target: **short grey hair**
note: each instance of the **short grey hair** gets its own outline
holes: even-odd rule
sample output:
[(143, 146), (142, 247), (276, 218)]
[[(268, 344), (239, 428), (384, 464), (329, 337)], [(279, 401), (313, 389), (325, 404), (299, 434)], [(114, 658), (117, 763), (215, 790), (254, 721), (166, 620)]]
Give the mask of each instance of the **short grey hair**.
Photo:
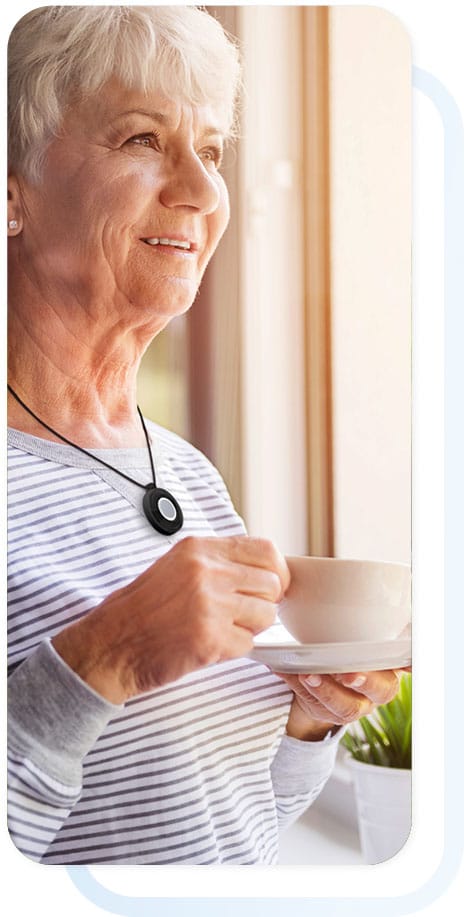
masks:
[(96, 92), (113, 76), (128, 88), (159, 91), (171, 98), (194, 105), (212, 105), (219, 113), (228, 135), (234, 135), (236, 105), (240, 83), (240, 61), (236, 41), (226, 34), (219, 22), (204, 10), (193, 6), (50, 6), (33, 10), (20, 19), (12, 31), (9, 42), (8, 91), (9, 131), (8, 136), (9, 168), (22, 174), (31, 181), (39, 180), (43, 158), (48, 144), (58, 132), (68, 105), (77, 99)]

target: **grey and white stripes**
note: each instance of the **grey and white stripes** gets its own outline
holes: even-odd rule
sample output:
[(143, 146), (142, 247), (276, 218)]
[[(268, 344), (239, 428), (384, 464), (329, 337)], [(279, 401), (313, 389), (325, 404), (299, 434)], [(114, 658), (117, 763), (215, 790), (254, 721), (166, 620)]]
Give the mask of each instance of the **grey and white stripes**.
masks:
[[(14, 842), (26, 855), (46, 863), (132, 863), (245, 864), (277, 862), (279, 827), (292, 821), (315, 797), (329, 776), (338, 740), (304, 744), (283, 735), (292, 697), (286, 685), (264, 667), (249, 659), (235, 660), (201, 670), (117, 708), (95, 695), (60, 659), (49, 642), (52, 635), (93, 608), (109, 593), (131, 581), (185, 535), (231, 535), (245, 532), (219, 475), (204, 456), (175, 435), (149, 423), (155, 451), (158, 485), (171, 490), (183, 508), (185, 523), (180, 532), (168, 538), (153, 531), (141, 511), (142, 490), (68, 446), (63, 446), (15, 431), (9, 432), (9, 612), (10, 716), (9, 823)], [(142, 483), (150, 481), (148, 457), (145, 449), (103, 450), (100, 456)]]

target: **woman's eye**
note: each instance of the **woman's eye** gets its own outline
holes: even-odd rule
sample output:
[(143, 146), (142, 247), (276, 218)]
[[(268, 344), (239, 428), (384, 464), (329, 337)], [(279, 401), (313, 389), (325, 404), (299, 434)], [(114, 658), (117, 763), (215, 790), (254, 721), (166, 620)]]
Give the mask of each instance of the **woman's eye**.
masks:
[(219, 147), (214, 146), (203, 149), (200, 153), (200, 157), (207, 163), (212, 163), (216, 168), (220, 167), (222, 160), (222, 149)]
[(136, 135), (130, 138), (128, 141), (129, 144), (133, 144), (157, 150), (160, 148), (159, 141), (159, 135), (155, 132), (149, 132), (149, 133), (140, 135)]

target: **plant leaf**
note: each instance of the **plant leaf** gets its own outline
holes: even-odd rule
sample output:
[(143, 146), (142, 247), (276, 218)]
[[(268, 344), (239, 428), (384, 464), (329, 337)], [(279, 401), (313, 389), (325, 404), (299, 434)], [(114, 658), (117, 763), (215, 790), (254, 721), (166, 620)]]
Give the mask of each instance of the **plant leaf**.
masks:
[(412, 678), (410, 673), (403, 673), (396, 697), (386, 705), (381, 705), (371, 714), (352, 724), (341, 741), (351, 754), (358, 760), (384, 766), (400, 768), (411, 768), (412, 713)]

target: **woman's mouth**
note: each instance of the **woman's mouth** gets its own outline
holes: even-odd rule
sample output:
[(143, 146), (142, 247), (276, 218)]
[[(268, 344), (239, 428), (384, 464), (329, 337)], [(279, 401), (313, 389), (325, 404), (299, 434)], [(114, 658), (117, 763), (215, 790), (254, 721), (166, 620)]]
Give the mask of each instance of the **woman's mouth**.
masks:
[(198, 247), (196, 244), (189, 240), (181, 238), (169, 237), (150, 237), (142, 240), (147, 244), (151, 246), (166, 249), (176, 249), (185, 252), (191, 252), (196, 251)]

